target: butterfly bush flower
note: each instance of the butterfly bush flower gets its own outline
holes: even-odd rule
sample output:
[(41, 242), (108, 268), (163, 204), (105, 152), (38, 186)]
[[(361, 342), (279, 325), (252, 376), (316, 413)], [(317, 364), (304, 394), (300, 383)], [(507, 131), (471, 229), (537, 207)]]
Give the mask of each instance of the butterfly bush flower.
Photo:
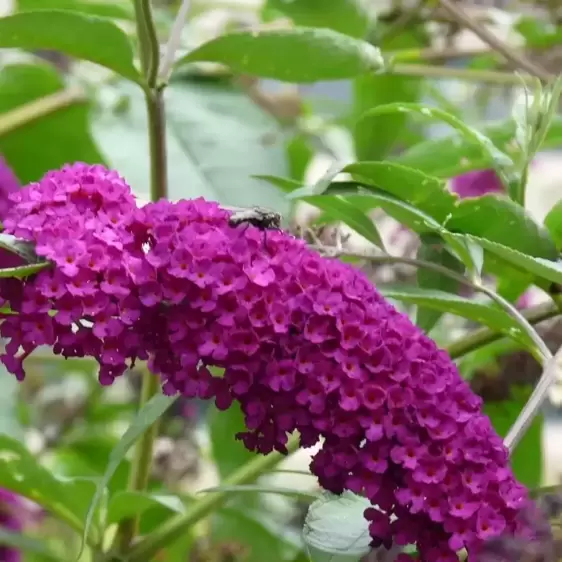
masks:
[[(11, 205), (9, 198), (10, 194), (18, 190), (20, 186), (19, 181), (12, 170), (3, 158), (0, 155), (0, 222), (4, 219)], [(0, 249), (0, 268), (14, 267), (23, 264), (22, 259), (6, 250)]]
[[(289, 433), (298, 430), (304, 448), (325, 440), (310, 466), (322, 487), (337, 494), (346, 490), (365, 495), (374, 506), (365, 512), (374, 546), (416, 544), (424, 562), (457, 561), (456, 551), (465, 547), (473, 558), (485, 541), (507, 533), (531, 538), (532, 526), (519, 515), (531, 506), (526, 489), (513, 478), (505, 448), (482, 410), (482, 400), (474, 395), (447, 354), (385, 300), (362, 273), (336, 260), (323, 258), (286, 233), (228, 224), (230, 213), (202, 199), (173, 203), (163, 200), (137, 208), (127, 185), (118, 175), (99, 166), (73, 165), (56, 171), (12, 196), (14, 205), (5, 221), (7, 231), (36, 244), (37, 253), (55, 264), (27, 281), (4, 281), (0, 293), (18, 314), (4, 319), (0, 332), (9, 342), (1, 361), (20, 379), (24, 376), (22, 360), (38, 346), (47, 344), (62, 356), (92, 356), (100, 363), (100, 383), (109, 384), (138, 358), (147, 359), (152, 372), (161, 378), (164, 393), (215, 401), (219, 409), (227, 409), (235, 399), (240, 403), (248, 430), (238, 435), (248, 449), (266, 454), (274, 450), (285, 452)], [(220, 377), (212, 367), (224, 370)]]

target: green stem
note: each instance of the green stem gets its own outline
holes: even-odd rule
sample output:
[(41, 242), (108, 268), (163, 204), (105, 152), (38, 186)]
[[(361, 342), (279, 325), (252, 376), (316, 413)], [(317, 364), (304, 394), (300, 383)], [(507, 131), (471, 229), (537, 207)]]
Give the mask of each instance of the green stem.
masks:
[[(163, 102), (163, 92), (156, 87), (159, 61), (159, 46), (151, 9), (150, 0), (134, 0), (141, 65), (146, 81), (144, 88), (148, 120), (149, 152), (151, 180), (151, 200), (155, 201), (167, 196), (167, 165), (165, 135), (165, 118)], [(158, 433), (159, 425), (156, 421), (137, 442), (129, 476), (128, 490), (141, 491), (146, 489), (150, 478), (154, 443)], [(118, 527), (114, 544), (120, 553), (126, 553), (138, 532), (139, 516), (122, 521)], [(147, 370), (143, 374), (141, 395), (139, 401), (139, 411), (160, 389), (159, 379)]]
[[(185, 514), (170, 519), (150, 534), (143, 538), (131, 549), (127, 558), (127, 562), (148, 562), (160, 551), (164, 549), (188, 531), (198, 522), (229, 500), (231, 496), (229, 492), (218, 492), (208, 494), (191, 506)], [(250, 484), (263, 474), (271, 470), (286, 457), (276, 451), (266, 456), (258, 456), (241, 467), (233, 474), (224, 481), (223, 485), (227, 487)], [(287, 447), (290, 454), (299, 448), (299, 438), (294, 436), (289, 439)]]
[(75, 88), (70, 88), (43, 97), (22, 105), (10, 111), (3, 113), (0, 118), (0, 137), (10, 133), (15, 130), (58, 111), (76, 104), (87, 103), (87, 97), (81, 89)]
[(163, 91), (155, 88), (145, 94), (148, 117), (148, 128), (151, 163), (151, 200), (156, 201), (167, 196), (167, 165), (166, 142), (166, 127), (164, 110)]
[(519, 310), (500, 295), (494, 291), (478, 283), (476, 285), (482, 293), (486, 294), (489, 298), (495, 302), (514, 318), (519, 325), (527, 334), (534, 344), (535, 348), (532, 352), (536, 360), (542, 365), (547, 361), (552, 359), (552, 354), (544, 341), (523, 314)]
[(158, 70), (160, 50), (151, 8), (150, 0), (134, 0), (135, 12), (139, 45), (139, 53), (142, 69), (149, 89), (154, 89), (156, 85)]
[[(456, 341), (447, 347), (448, 354), (453, 359), (458, 359), (480, 348), (505, 338), (501, 333), (493, 331), (488, 328), (481, 328), (471, 332), (464, 337)], [(551, 303), (545, 303), (523, 311), (522, 314), (530, 324), (534, 325), (560, 315), (559, 309)]]

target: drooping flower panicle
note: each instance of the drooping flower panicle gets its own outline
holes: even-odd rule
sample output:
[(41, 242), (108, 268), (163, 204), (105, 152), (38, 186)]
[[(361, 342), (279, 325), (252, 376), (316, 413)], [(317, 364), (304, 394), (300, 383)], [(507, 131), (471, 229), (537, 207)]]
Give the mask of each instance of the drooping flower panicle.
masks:
[[(364, 274), (336, 260), (324, 259), (284, 232), (262, 231), (251, 226), (230, 227), (228, 211), (202, 199), (173, 203), (163, 200), (137, 209), (127, 185), (118, 175), (99, 166), (77, 164), (52, 173), (12, 196), (15, 205), (4, 223), (8, 232), (36, 243), (37, 253), (56, 265), (26, 281), (1, 282), (0, 294), (17, 314), (4, 318), (0, 332), (9, 342), (1, 361), (20, 379), (24, 376), (22, 359), (42, 344), (65, 356), (93, 356), (100, 364), (100, 382), (108, 385), (138, 358), (148, 359), (151, 370), (162, 379), (163, 392), (213, 400), (224, 410), (236, 399), (244, 412), (247, 431), (240, 435), (247, 448), (263, 453), (285, 450), (288, 433), (298, 429), (303, 446), (311, 446), (323, 436), (325, 444), (310, 466), (324, 488), (339, 494), (345, 489), (366, 495), (375, 507), (366, 510), (374, 545), (416, 544), (424, 562), (457, 561), (455, 552), (464, 547), (474, 556), (483, 542), (506, 532), (527, 536), (532, 531), (519, 515), (530, 506), (526, 489), (516, 482), (508, 464), (507, 452), (481, 409), (482, 403), (461, 378), (450, 357), (380, 296)], [(213, 374), (212, 367), (223, 369), (222, 375)]]

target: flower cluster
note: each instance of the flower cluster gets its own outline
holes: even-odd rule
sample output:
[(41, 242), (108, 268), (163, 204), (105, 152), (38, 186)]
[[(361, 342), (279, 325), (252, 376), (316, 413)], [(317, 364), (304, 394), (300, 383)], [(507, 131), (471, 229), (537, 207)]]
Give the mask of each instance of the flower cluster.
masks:
[(507, 452), (481, 409), (481, 400), (473, 394), (446, 353), (384, 300), (362, 273), (336, 260), (324, 259), (287, 234), (243, 225), (229, 226), (229, 212), (201, 199), (173, 203), (163, 200), (138, 208), (120, 176), (103, 168), (78, 164), (50, 174), (12, 196), (15, 205), (4, 223), (8, 232), (36, 243), (37, 253), (56, 265), (25, 282), (11, 280), (0, 286), (0, 292), (17, 314), (4, 319), (0, 333), (10, 340), (1, 361), (19, 378), (23, 377), (22, 358), (44, 343), (65, 356), (88, 355), (100, 362), (100, 382), (108, 385), (137, 358), (148, 359), (152, 372), (161, 377), (164, 393), (215, 400), (218, 407), (226, 410), (235, 399), (240, 403), (248, 431), (239, 435), (248, 449), (266, 453), (286, 450), (287, 435), (297, 429), (303, 446), (311, 446), (323, 436), (325, 444), (310, 466), (323, 488), (338, 494), (347, 489), (367, 497), (374, 507), (365, 512), (374, 546), (416, 544), (423, 561), (457, 561), (456, 551), (466, 547), (472, 557), (486, 540), (507, 533), (530, 537), (530, 526), (518, 516), (530, 506), (526, 489), (516, 482), (508, 466)]
[(143, 251), (134, 235), (136, 204), (128, 185), (117, 174), (102, 167), (77, 164), (47, 174), (39, 183), (32, 184), (10, 195), (13, 204), (4, 221), (4, 231), (21, 239), (34, 242), (37, 255), (54, 263), (54, 268), (41, 272), (29, 283), (6, 278), (0, 281), (0, 294), (15, 314), (4, 319), (0, 328), (0, 335), (10, 340), (2, 359), (7, 368), (21, 379), (24, 375), (22, 360), (40, 345), (52, 346), (55, 352), (66, 357), (86, 355), (96, 357), (100, 362), (100, 382), (109, 384), (126, 370), (125, 359), (135, 360), (134, 332), (126, 329), (137, 320), (136, 298), (130, 305), (131, 281), (130, 269), (135, 260), (142, 263)]
[(489, 193), (504, 193), (505, 189), (500, 179), (495, 171), (490, 168), (485, 170), (478, 170), (465, 173), (452, 179), (451, 184), (451, 190), (462, 198), (471, 197), (477, 197)]

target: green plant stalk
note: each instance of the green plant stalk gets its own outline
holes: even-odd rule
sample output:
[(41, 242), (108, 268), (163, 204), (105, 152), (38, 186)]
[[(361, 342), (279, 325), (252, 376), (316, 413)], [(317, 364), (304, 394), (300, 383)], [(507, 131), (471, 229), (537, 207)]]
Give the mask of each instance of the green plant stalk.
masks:
[[(151, 9), (150, 0), (134, 0), (141, 66), (146, 81), (144, 85), (148, 124), (149, 150), (151, 181), (151, 200), (154, 201), (167, 196), (167, 165), (165, 135), (165, 116), (163, 104), (163, 92), (156, 87), (159, 59), (159, 46)], [(136, 444), (128, 484), (128, 490), (137, 491), (146, 490), (151, 472), (154, 442), (158, 434), (159, 425), (157, 421), (143, 435)], [(126, 553), (138, 531), (140, 516), (121, 521), (115, 537), (114, 546), (122, 554)], [(139, 411), (160, 389), (160, 380), (147, 369), (143, 372), (141, 395), (139, 401)]]
[[(481, 328), (471, 332), (464, 337), (447, 346), (447, 351), (452, 360), (458, 359), (485, 346), (502, 339), (506, 339), (501, 333), (493, 331), (488, 328)], [(526, 318), (529, 323), (533, 325), (555, 317), (561, 314), (560, 310), (550, 302), (533, 307), (522, 312), (522, 315)]]
[[(212, 512), (226, 503), (231, 496), (230, 492), (219, 492), (206, 495), (190, 507), (186, 513), (175, 517), (169, 520), (142, 539), (130, 550), (126, 562), (148, 562), (160, 551), (173, 544), (179, 537)], [(223, 486), (237, 486), (251, 483), (263, 474), (273, 469), (286, 457), (280, 453), (274, 452), (264, 456), (258, 456), (249, 461), (224, 481)], [(298, 436), (292, 436), (287, 444), (289, 454), (299, 449), (300, 441)]]
[(137, 29), (137, 34), (139, 45), (139, 54), (141, 65), (148, 89), (155, 89), (158, 72), (160, 50), (151, 8), (150, 0), (134, 0), (134, 4)]

